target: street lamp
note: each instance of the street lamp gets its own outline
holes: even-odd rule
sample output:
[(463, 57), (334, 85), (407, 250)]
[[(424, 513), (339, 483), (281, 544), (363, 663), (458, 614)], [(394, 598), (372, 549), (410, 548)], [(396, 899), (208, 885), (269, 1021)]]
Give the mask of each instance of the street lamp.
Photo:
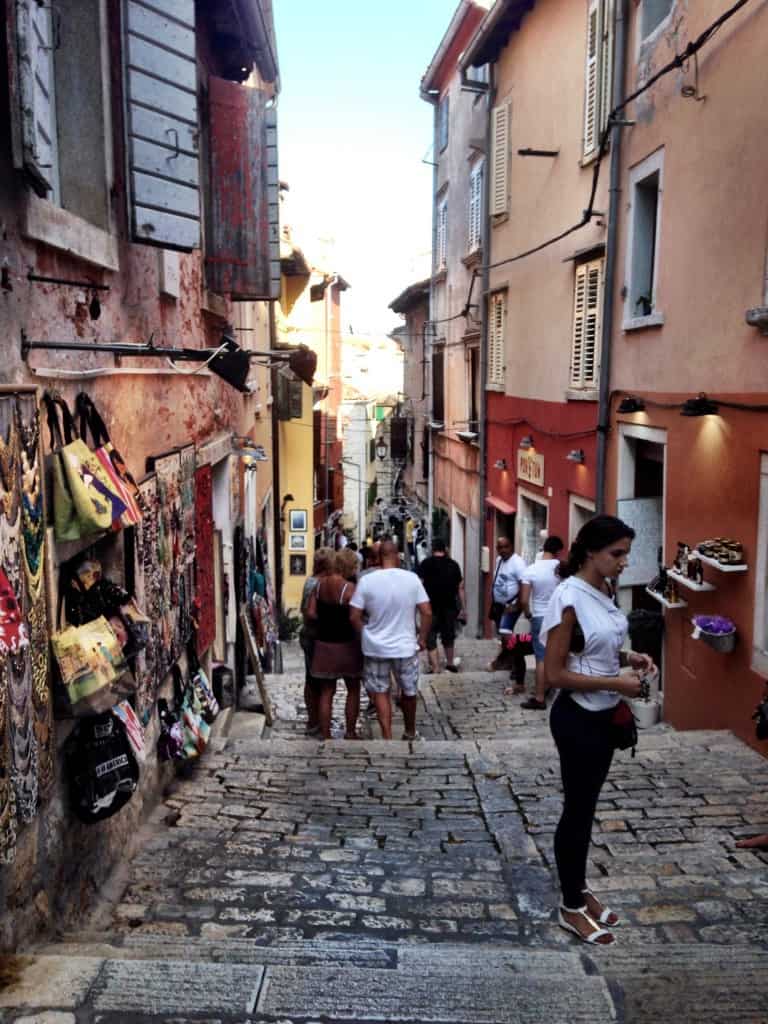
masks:
[(380, 438), (377, 444), (375, 449), (377, 458), (381, 461), (385, 460), (388, 454), (388, 447), (386, 443), (383, 438)]

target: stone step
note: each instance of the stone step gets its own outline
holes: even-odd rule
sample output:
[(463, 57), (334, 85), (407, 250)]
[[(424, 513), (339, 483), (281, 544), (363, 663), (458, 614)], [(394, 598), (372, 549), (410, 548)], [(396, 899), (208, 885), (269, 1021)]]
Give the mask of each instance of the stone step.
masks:
[(268, 948), (243, 939), (217, 942), (186, 938), (181, 943), (159, 935), (154, 943), (143, 937), (140, 946), (99, 943), (65, 943), (28, 957), (10, 958), (3, 968), (12, 981), (0, 991), (0, 1007), (42, 1013), (55, 1008), (59, 1013), (89, 1010), (101, 1021), (144, 1019), (165, 1021), (179, 1015), (214, 1016), (220, 1020), (250, 1020), (400, 1021), (457, 1024), (540, 1024), (544, 1020), (583, 1022), (618, 1020), (609, 986), (578, 953), (533, 950), (510, 946), (439, 946), (362, 942), (335, 944), (308, 942)]

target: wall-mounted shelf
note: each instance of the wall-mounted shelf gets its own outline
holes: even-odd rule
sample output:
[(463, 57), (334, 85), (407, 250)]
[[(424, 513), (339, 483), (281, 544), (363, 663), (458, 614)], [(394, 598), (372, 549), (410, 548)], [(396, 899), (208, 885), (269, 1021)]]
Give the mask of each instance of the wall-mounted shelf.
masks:
[(644, 591), (666, 608), (670, 610), (680, 609), (688, 607), (687, 602), (681, 601), (674, 603), (670, 602), (659, 593), (646, 587)]
[(706, 582), (699, 583), (683, 575), (675, 570), (670, 569), (667, 574), (678, 584), (691, 590), (700, 592), (717, 590), (713, 584)]
[(749, 567), (747, 564), (722, 564), (717, 559), (701, 554), (697, 552), (697, 555), (703, 563), (712, 567), (721, 572), (728, 573), (743, 573), (748, 571)]

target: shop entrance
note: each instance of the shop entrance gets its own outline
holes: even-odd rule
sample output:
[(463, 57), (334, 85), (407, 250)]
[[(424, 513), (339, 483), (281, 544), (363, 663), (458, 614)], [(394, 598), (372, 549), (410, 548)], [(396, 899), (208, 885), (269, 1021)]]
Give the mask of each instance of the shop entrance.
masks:
[(518, 503), (517, 530), (515, 550), (524, 560), (528, 565), (534, 561), (542, 543), (541, 532), (547, 529), (548, 517), (548, 505), (531, 493), (518, 488)]

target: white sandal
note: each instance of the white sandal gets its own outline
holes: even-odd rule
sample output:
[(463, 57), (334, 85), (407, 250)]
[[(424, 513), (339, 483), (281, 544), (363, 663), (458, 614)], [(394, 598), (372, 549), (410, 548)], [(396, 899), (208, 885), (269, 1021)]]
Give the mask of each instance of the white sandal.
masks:
[[(604, 906), (600, 916), (596, 920), (601, 924), (614, 927), (620, 923), (620, 918), (618, 914), (609, 907)], [(582, 890), (582, 894), (592, 896), (596, 901), (602, 905), (602, 901), (597, 897), (591, 889), (587, 888)], [(614, 922), (610, 920), (611, 916), (615, 918)]]
[[(611, 945), (616, 942), (616, 938), (611, 931), (600, 927), (594, 919), (588, 914), (586, 906), (572, 909), (561, 905), (558, 909), (558, 924), (565, 930), (577, 936), (580, 940), (590, 944), (595, 944), (603, 946)], [(564, 916), (564, 912), (579, 914), (596, 929), (587, 935), (582, 934), (577, 927), (569, 923)], [(603, 942), (599, 941), (606, 936), (611, 936), (611, 942)]]

